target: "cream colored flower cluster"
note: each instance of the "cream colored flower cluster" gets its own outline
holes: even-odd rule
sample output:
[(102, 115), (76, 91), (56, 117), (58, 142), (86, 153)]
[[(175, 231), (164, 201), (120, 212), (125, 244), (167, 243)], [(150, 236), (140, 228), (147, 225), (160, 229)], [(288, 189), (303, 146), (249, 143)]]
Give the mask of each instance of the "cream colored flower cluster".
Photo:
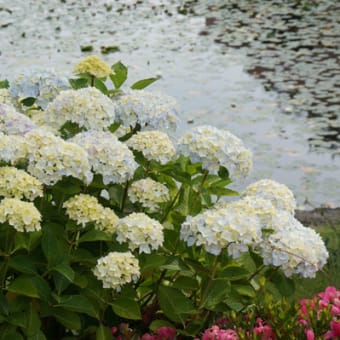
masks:
[(15, 135), (5, 135), (0, 131), (0, 159), (1, 161), (9, 163), (13, 165), (17, 163), (22, 160), (26, 159), (29, 151), (28, 146), (23, 136)]
[(156, 250), (162, 245), (164, 240), (163, 231), (163, 226), (156, 220), (149, 217), (143, 213), (133, 213), (119, 220), (117, 224), (117, 241), (121, 243), (128, 242), (129, 250), (139, 249), (139, 253), (151, 253), (151, 249)]
[(88, 130), (107, 130), (109, 126), (113, 124), (115, 119), (115, 105), (111, 100), (97, 89), (93, 87), (76, 90), (69, 90), (63, 91), (46, 107), (45, 116), (46, 124), (58, 129), (59, 129), (67, 122), (77, 123), (80, 128), (84, 128)]
[(31, 232), (38, 231), (41, 229), (40, 220), (41, 222), (41, 217), (40, 213), (33, 203), (29, 202), (25, 202), (14, 198), (4, 198), (0, 203), (0, 222), (3, 223), (7, 222), (12, 226), (19, 232)]
[(64, 142), (61, 138), (57, 143), (46, 145), (37, 150), (29, 155), (29, 162), (27, 171), (46, 185), (52, 185), (61, 180), (63, 176), (71, 176), (81, 180), (88, 184), (92, 181), (93, 177), (87, 155), (86, 151), (79, 146), (73, 143)]
[(3, 104), (13, 106), (17, 106), (18, 104), (15, 100), (11, 95), (8, 89), (4, 88), (0, 88), (0, 104)]
[(147, 179), (142, 179), (132, 183), (128, 191), (128, 196), (131, 202), (134, 203), (138, 202), (145, 208), (149, 209), (150, 212), (154, 212), (158, 211), (160, 207), (159, 204), (167, 202), (170, 198), (169, 191), (167, 187), (163, 184), (157, 182), (150, 178), (145, 178)]
[(123, 183), (132, 178), (136, 169), (137, 169), (138, 165), (134, 159), (134, 156), (131, 150), (124, 144), (118, 140), (115, 136), (108, 132), (96, 131), (89, 131), (87, 132), (80, 133), (69, 140), (83, 148), (87, 152), (89, 161), (94, 173), (103, 175), (103, 184), (114, 183)]
[(175, 158), (176, 154), (176, 150), (172, 142), (167, 134), (163, 132), (159, 131), (141, 131), (131, 137), (126, 143), (129, 147), (133, 149), (141, 152), (147, 160), (155, 160), (164, 165)]
[(252, 155), (250, 151), (246, 149), (241, 140), (229, 132), (217, 129), (216, 127), (208, 126), (200, 126), (192, 129), (184, 134), (180, 139), (178, 143), (178, 152), (184, 155), (190, 157), (191, 163), (202, 162), (202, 167), (213, 174), (217, 174), (220, 166), (227, 168), (232, 178), (236, 178), (241, 175), (246, 176), (250, 173), (252, 166)]
[(161, 94), (152, 93), (142, 90), (129, 90), (122, 95), (117, 104), (117, 118), (120, 123), (125, 126), (134, 128), (138, 123), (142, 130), (148, 129), (151, 130), (159, 130), (163, 131), (176, 130), (178, 122), (178, 110), (176, 101), (171, 97)]
[(271, 264), (281, 268), (285, 275), (289, 277), (294, 274), (298, 274), (306, 278), (314, 278), (317, 271), (321, 269), (326, 263), (329, 255), (324, 243), (319, 234), (315, 232), (312, 228), (305, 227), (287, 212), (281, 210), (277, 215), (274, 225), (278, 226), (277, 231), (267, 237), (260, 245), (260, 253), (264, 260), (265, 265)]
[(87, 73), (95, 77), (100, 78), (104, 78), (108, 76), (113, 73), (109, 65), (104, 62), (100, 57), (93, 55), (94, 56), (89, 56), (83, 59), (76, 65), (74, 69), (74, 73), (79, 74), (83, 73)]
[(252, 184), (247, 187), (242, 196), (247, 196), (252, 197), (256, 196), (270, 201), (277, 209), (287, 211), (293, 215), (296, 207), (296, 202), (293, 194), (289, 188), (283, 184), (274, 181), (269, 179), (263, 179)]
[(7, 197), (13, 197), (18, 199), (22, 199), (24, 198), (33, 201), (37, 197), (43, 196), (43, 191), (42, 184), (38, 180), (27, 173), (14, 167), (6, 167), (0, 167), (0, 196)]
[(73, 220), (84, 227), (88, 223), (94, 223), (96, 229), (109, 232), (110, 233), (114, 233), (118, 219), (117, 215), (109, 208), (105, 208), (98, 202), (97, 198), (87, 194), (80, 194), (71, 198), (64, 202), (63, 206), (66, 210), (66, 214)]
[(23, 135), (27, 132), (37, 127), (35, 123), (31, 119), (25, 115), (16, 111), (16, 109), (12, 106), (7, 105), (3, 104), (0, 104), (0, 131), (8, 135)]
[(185, 222), (181, 225), (180, 237), (190, 246), (195, 245), (199, 246), (203, 245), (204, 249), (208, 252), (216, 255), (220, 254), (223, 249), (226, 249), (229, 255), (235, 258), (239, 256), (242, 252), (246, 252), (249, 248), (259, 243), (262, 237), (262, 224), (260, 218), (254, 214), (249, 214), (249, 206), (240, 204), (235, 206), (231, 205), (224, 208), (216, 209), (210, 209), (193, 217), (188, 216)]
[(135, 281), (139, 278), (140, 274), (139, 264), (137, 259), (129, 252), (112, 252), (105, 256), (98, 259), (97, 264), (93, 271), (94, 275), (103, 283), (103, 288), (111, 288), (120, 291), (122, 286), (127, 283)]

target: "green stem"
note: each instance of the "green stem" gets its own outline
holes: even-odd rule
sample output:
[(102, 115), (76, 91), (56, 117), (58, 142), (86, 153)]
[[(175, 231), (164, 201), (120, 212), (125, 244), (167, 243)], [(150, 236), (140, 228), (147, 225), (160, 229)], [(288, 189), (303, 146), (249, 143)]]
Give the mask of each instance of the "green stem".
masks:
[(120, 211), (123, 212), (125, 204), (128, 191), (129, 184), (129, 180), (128, 182), (127, 180), (125, 186), (122, 199), (120, 207)]
[(216, 256), (214, 260), (213, 266), (210, 278), (208, 283), (202, 295), (200, 300), (199, 307), (200, 308), (202, 307), (209, 292), (211, 288), (211, 286), (216, 274), (218, 266), (218, 262), (219, 256)]
[(91, 77), (90, 86), (93, 87), (94, 85), (94, 83), (95, 77), (91, 75)]
[(1, 266), (0, 271), (0, 280), (1, 290), (4, 290), (6, 285), (5, 284), (9, 263), (9, 261), (13, 244), (14, 238), (14, 234), (12, 230), (12, 226), (8, 225), (7, 227), (5, 241), (5, 250), (4, 259)]
[(182, 184), (180, 188), (177, 192), (175, 196), (168, 207), (163, 217), (161, 218), (160, 223), (163, 223), (166, 219), (169, 213), (173, 207), (177, 200), (182, 190), (183, 186)]

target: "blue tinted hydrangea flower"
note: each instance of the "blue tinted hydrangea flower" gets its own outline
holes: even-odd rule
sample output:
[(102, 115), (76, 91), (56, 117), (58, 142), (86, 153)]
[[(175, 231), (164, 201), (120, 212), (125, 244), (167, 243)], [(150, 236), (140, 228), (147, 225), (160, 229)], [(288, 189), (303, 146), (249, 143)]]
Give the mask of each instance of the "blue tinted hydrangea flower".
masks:
[(176, 102), (173, 98), (162, 94), (151, 93), (143, 90), (129, 90), (120, 97), (117, 104), (117, 119), (122, 125), (133, 128), (138, 124), (142, 130), (162, 130), (160, 131), (176, 130), (178, 122), (178, 110)]
[(260, 218), (254, 214), (248, 214), (241, 203), (239, 206), (229, 206), (219, 209), (209, 209), (204, 212), (193, 217), (188, 216), (185, 222), (181, 225), (180, 237), (190, 246), (195, 245), (200, 246), (202, 245), (207, 252), (217, 255), (224, 249), (234, 258), (238, 257), (243, 252), (248, 251), (249, 247), (253, 247), (260, 242), (262, 235), (261, 229), (262, 225)]
[(21, 113), (17, 112), (13, 106), (6, 105), (4, 104), (0, 104), (0, 130), (4, 133), (10, 135), (22, 135), (31, 130), (37, 127), (35, 123), (31, 119), (25, 115)]
[(178, 143), (178, 152), (189, 157), (192, 163), (201, 162), (203, 168), (216, 175), (220, 166), (227, 168), (232, 178), (236, 178), (241, 175), (244, 176), (248, 175), (252, 167), (252, 156), (250, 151), (246, 149), (242, 141), (228, 131), (221, 130), (211, 126), (200, 126), (192, 129), (184, 134), (180, 139)]
[(93, 176), (90, 165), (88, 160), (86, 151), (76, 144), (65, 142), (61, 140), (57, 143), (44, 146), (29, 155), (29, 162), (27, 171), (46, 185), (52, 185), (61, 180), (63, 176), (72, 176), (81, 180), (88, 185), (92, 180)]
[(0, 167), (0, 196), (7, 197), (13, 197), (18, 199), (22, 199), (24, 198), (33, 201), (36, 197), (43, 196), (42, 184), (35, 178), (27, 173), (23, 170), (18, 169), (14, 167), (4, 166), (6, 167)]
[(9, 163), (13, 165), (18, 163), (18, 162), (27, 158), (29, 151), (30, 151), (25, 139), (23, 136), (15, 135), (5, 135), (0, 131), (0, 159), (1, 161)]
[(268, 179), (263, 179), (252, 184), (247, 187), (242, 196), (259, 197), (271, 201), (274, 206), (275, 207), (280, 210), (285, 210), (293, 214), (296, 207), (296, 202), (293, 194), (289, 188), (285, 185)]
[(15, 198), (4, 198), (0, 203), (0, 223), (6, 222), (12, 226), (19, 232), (32, 232), (37, 231), (41, 229), (40, 220), (41, 222), (41, 215), (37, 208), (35, 207), (33, 203), (21, 201)]
[(138, 261), (132, 254), (131, 252), (112, 252), (105, 256), (98, 259), (97, 264), (93, 271), (94, 275), (103, 283), (103, 288), (111, 288), (120, 291), (122, 286), (133, 281), (137, 281), (140, 275), (140, 271)]
[(315, 277), (316, 272), (321, 269), (326, 263), (329, 255), (324, 243), (319, 234), (312, 229), (304, 226), (287, 212), (279, 211), (277, 215), (276, 225), (281, 225), (276, 231), (263, 240), (260, 246), (260, 253), (263, 259), (265, 265), (273, 265), (281, 268), (285, 275), (289, 277), (294, 274), (298, 274), (306, 278), (311, 278)]
[(150, 178), (146, 178), (133, 182), (130, 186), (128, 192), (128, 196), (131, 202), (134, 203), (138, 202), (145, 208), (149, 209), (151, 213), (158, 211), (160, 207), (159, 205), (166, 202), (170, 199), (169, 190), (165, 185), (155, 181)]
[(48, 103), (52, 100), (63, 90), (69, 89), (70, 86), (66, 77), (58, 74), (52, 70), (48, 70), (42, 71), (34, 68), (32, 69), (26, 69), (10, 83), (9, 91), (12, 96), (19, 99), (23, 99), (29, 97), (33, 97), (37, 99), (35, 103), (45, 109)]
[(115, 105), (108, 97), (101, 93), (98, 89), (92, 87), (90, 88), (84, 88), (77, 90), (72, 90), (62, 91), (47, 107), (45, 111), (45, 120), (47, 124), (59, 130), (66, 122), (72, 122), (78, 124), (79, 127), (88, 130), (106, 130), (114, 123), (115, 117)]
[(129, 147), (135, 150), (142, 152), (145, 158), (149, 160), (155, 160), (161, 163), (161, 164), (165, 164), (174, 159), (176, 155), (176, 150), (173, 144), (167, 134), (163, 132), (159, 131), (141, 131), (131, 137), (126, 143)]
[(134, 250), (137, 248), (139, 249), (139, 253), (151, 253), (151, 249), (157, 250), (163, 243), (164, 239), (163, 232), (163, 226), (156, 220), (149, 217), (143, 213), (132, 213), (118, 221), (116, 229), (117, 237), (117, 241), (121, 243), (123, 242), (127, 242), (130, 250)]
[(89, 131), (75, 135), (70, 141), (82, 147), (87, 152), (89, 161), (94, 173), (103, 175), (103, 184), (114, 183), (121, 183), (125, 182), (133, 177), (134, 173), (138, 166), (134, 159), (132, 151), (124, 144), (118, 140), (115, 136), (108, 132), (96, 131)]

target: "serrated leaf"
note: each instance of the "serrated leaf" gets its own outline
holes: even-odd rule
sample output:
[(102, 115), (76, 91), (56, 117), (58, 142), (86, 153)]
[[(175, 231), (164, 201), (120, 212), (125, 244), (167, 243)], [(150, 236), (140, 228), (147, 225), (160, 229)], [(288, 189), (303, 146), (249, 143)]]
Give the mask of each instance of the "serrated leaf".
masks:
[[(230, 283), (226, 280), (220, 279), (216, 279), (211, 282), (211, 283), (207, 294), (203, 301), (202, 306), (206, 308), (207, 309), (212, 309), (226, 298), (228, 293), (230, 292)], [(205, 287), (203, 291), (205, 291), (206, 287)]]
[(40, 298), (44, 300), (48, 300), (50, 294), (50, 290), (49, 286), (45, 280), (38, 276), (27, 276), (23, 275), (18, 277), (9, 285), (8, 290), (10, 292), (34, 298)]
[(238, 280), (246, 277), (250, 274), (249, 273), (245, 268), (235, 265), (232, 265), (228, 266), (219, 273), (218, 276), (220, 278), (227, 279), (225, 280), (231, 281)]
[(114, 312), (119, 316), (127, 319), (134, 320), (140, 320), (141, 318), (141, 313), (139, 304), (133, 299), (126, 296), (120, 296), (111, 304)]
[(75, 276), (75, 272), (74, 271), (67, 262), (66, 262), (59, 264), (52, 269), (55, 271), (56, 271), (65, 277), (68, 281), (73, 282)]
[(161, 307), (165, 315), (171, 320), (175, 322), (179, 322), (183, 323), (187, 318), (189, 314), (194, 313), (195, 309), (190, 299), (187, 298), (183, 293), (176, 289), (171, 287), (165, 286), (160, 286), (157, 295), (160, 307)]
[(94, 87), (96, 88), (104, 94), (106, 95), (108, 92), (108, 90), (104, 82), (97, 78), (95, 78), (94, 81)]
[(149, 78), (138, 81), (131, 86), (131, 89), (138, 90), (144, 89), (145, 88), (150, 85), (156, 81), (160, 79), (160, 77), (152, 77), (154, 78)]
[(112, 241), (112, 235), (106, 232), (94, 229), (91, 230), (87, 232), (79, 238), (79, 243), (84, 242), (103, 241)]
[(161, 265), (163, 265), (166, 261), (167, 258), (165, 256), (159, 255), (155, 253), (151, 253), (153, 254), (144, 255), (140, 256), (140, 265), (141, 271), (142, 273), (150, 271), (156, 268), (157, 269), (159, 269)]
[(177, 278), (173, 285), (174, 288), (183, 289), (195, 290), (199, 288), (199, 286), (197, 280), (191, 277), (188, 277), (182, 276)]
[(79, 89), (88, 87), (88, 80), (83, 78), (79, 78), (77, 79), (69, 79), (69, 82), (72, 88), (76, 90)]
[(26, 274), (32, 274), (36, 273), (36, 266), (34, 262), (31, 257), (29, 257), (26, 255), (15, 255), (10, 258), (9, 263), (9, 267), (19, 272)]
[(61, 301), (57, 306), (57, 307), (61, 307), (74, 312), (82, 313), (86, 314), (95, 318), (99, 318), (98, 311), (94, 309), (94, 308), (89, 299), (86, 297), (82, 295), (72, 295), (68, 296), (62, 296), (60, 301)]

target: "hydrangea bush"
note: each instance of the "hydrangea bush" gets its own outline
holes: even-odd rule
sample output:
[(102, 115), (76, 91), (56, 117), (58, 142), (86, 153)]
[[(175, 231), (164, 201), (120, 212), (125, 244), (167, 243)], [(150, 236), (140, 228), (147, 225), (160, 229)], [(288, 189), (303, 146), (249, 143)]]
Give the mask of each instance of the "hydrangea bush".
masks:
[(229, 196), (240, 196), (229, 187), (232, 180), (248, 174), (252, 166), (251, 153), (239, 138), (229, 132), (210, 126), (197, 126), (176, 139), (172, 133), (179, 121), (178, 109), (173, 98), (143, 90), (158, 78), (143, 79), (126, 88), (127, 69), (120, 61), (111, 67), (98, 57), (92, 56), (84, 59), (74, 68), (75, 76), (66, 83), (54, 73), (48, 78), (45, 73), (19, 77), (10, 82), (2, 81), (0, 112), (0, 335), (8, 339), (113, 339), (112, 326), (128, 322), (140, 335), (155, 331), (158, 338), (167, 338), (168, 326), (181, 336), (191, 338), (203, 332), (234, 337), (236, 329), (222, 332), (216, 328), (206, 331), (217, 315), (239, 312), (251, 306), (259, 292), (291, 295), (294, 288), (291, 276), (296, 275), (312, 278), (326, 263), (328, 256), (326, 247), (318, 234), (300, 224), (294, 217), (295, 199), (290, 189), (269, 179), (249, 185), (238, 200), (230, 200)]

